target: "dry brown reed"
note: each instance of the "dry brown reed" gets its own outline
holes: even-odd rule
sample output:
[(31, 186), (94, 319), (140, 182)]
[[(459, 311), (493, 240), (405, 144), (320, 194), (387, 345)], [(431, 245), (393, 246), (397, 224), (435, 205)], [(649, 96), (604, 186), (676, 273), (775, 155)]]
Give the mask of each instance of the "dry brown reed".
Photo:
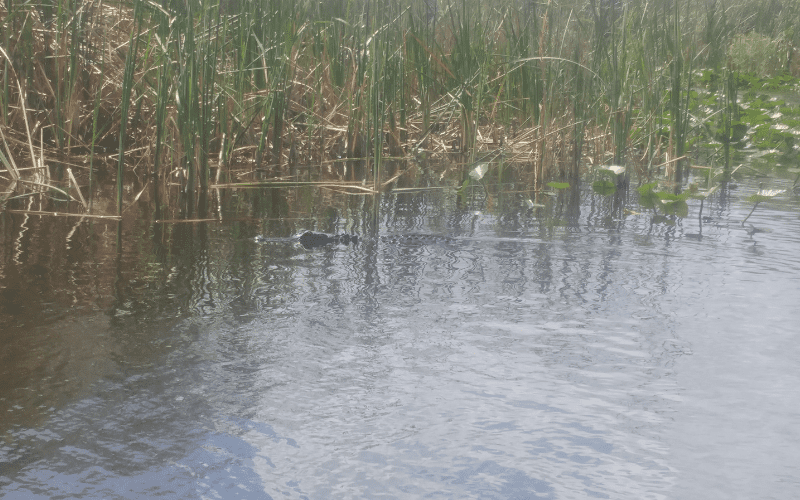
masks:
[[(533, 4), (522, 6), (462, 1), (442, 5), (435, 18), (413, 6), (386, 5), (386, 13), (370, 12), (368, 2), (349, 2), (345, 12), (323, 3), (242, 0), (238, 14), (210, 1), (108, 3), (101, 1), (71, 4), (55, 2), (59, 10), (0, 5), (0, 20), (7, 34), (1, 46), (5, 76), (1, 105), (8, 111), (0, 121), (8, 186), (35, 174), (28, 184), (75, 192), (83, 211), (91, 206), (90, 172), (102, 172), (123, 146), (126, 173), (156, 175), (152, 185), (165, 192), (209, 188), (311, 184), (362, 193), (382, 190), (422, 164), (441, 164), (440, 179), (449, 176), (459, 184), (480, 154), (496, 150), (531, 192), (541, 192), (547, 179), (562, 180), (612, 159), (626, 161), (644, 179), (680, 162), (682, 147), (664, 139), (654, 121), (664, 115), (670, 77), (680, 92), (680, 75), (669, 70), (673, 62), (695, 56), (646, 45), (669, 36), (682, 13), (639, 11), (630, 13), (590, 2), (579, 5)], [(47, 179), (51, 165), (71, 165), (68, 180)], [(134, 70), (127, 78), (125, 69), (133, 39), (138, 40)], [(134, 5), (146, 11), (140, 33), (134, 19)], [(646, 33), (642, 42), (625, 38), (634, 28)], [(125, 87), (131, 89), (129, 104), (121, 107)], [(126, 130), (120, 118), (130, 104)], [(685, 142), (685, 130), (675, 139)]]

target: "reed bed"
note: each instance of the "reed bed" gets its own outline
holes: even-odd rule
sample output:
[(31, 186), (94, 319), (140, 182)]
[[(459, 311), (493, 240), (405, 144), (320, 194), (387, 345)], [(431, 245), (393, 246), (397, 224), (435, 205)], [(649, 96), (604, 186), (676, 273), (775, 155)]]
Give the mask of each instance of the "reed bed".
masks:
[[(730, 2), (577, 0), (572, 2), (392, 0), (324, 0), (320, 2), (280, 0), (160, 0), (108, 1), (48, 0), (32, 4), (8, 0), (0, 6), (1, 45), (0, 158), (6, 170), (4, 196), (54, 196), (54, 188), (73, 199), (86, 194), (85, 210), (90, 212), (97, 175), (117, 178), (117, 213), (122, 214), (126, 175), (146, 176), (157, 198), (186, 205), (188, 217), (214, 187), (275, 182), (358, 183), (375, 193), (405, 172), (437, 164), (439, 178), (461, 183), (484, 154), (497, 151), (494, 162), (512, 169), (512, 178), (536, 195), (552, 180), (578, 182), (587, 169), (608, 164), (625, 165), (644, 179), (669, 178), (679, 190), (689, 166), (684, 160), (692, 134), (688, 103), (696, 71), (702, 67), (735, 73), (740, 42), (745, 35), (775, 42), (787, 56), (780, 71), (790, 68), (800, 32), (793, 24), (800, 18), (800, 0)], [(24, 183), (34, 172), (36, 189)], [(77, 175), (63, 181), (67, 166)]]

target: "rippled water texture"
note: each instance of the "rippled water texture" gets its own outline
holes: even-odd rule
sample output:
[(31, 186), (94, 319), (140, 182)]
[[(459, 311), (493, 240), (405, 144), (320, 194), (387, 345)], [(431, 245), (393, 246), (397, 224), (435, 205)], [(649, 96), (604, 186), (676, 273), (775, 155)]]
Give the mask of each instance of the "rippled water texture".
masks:
[(78, 225), (77, 235), (35, 218), (6, 218), (2, 247), (0, 364), (0, 492), (5, 499), (64, 498), (434, 498), (788, 499), (800, 496), (800, 402), (796, 397), (800, 381), (800, 222), (795, 212), (762, 205), (749, 221), (772, 232), (749, 234), (738, 224), (751, 207), (735, 202), (719, 209), (698, 239), (696, 217), (670, 227), (636, 214), (612, 221), (594, 206), (584, 205), (575, 227), (546, 228), (524, 212), (513, 218), (442, 210), (435, 196), (413, 210), (396, 200), (380, 209), (379, 235), (408, 231), (455, 236), (450, 240), (428, 245), (365, 237), (358, 246), (332, 246), (311, 251), (278, 238), (257, 244), (241, 225), (175, 225), (172, 246), (159, 247), (145, 225), (126, 229), (122, 253), (115, 253), (114, 227)]

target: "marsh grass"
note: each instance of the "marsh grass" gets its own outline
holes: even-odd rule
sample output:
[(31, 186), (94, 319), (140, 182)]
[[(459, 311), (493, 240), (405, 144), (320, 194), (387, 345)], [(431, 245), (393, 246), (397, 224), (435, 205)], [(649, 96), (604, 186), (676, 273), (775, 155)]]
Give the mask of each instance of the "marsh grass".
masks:
[[(376, 192), (406, 176), (413, 181), (428, 164), (442, 165), (438, 176), (460, 186), (483, 153), (501, 151), (493, 168), (498, 184), (514, 181), (538, 197), (549, 181), (577, 183), (590, 166), (623, 165), (643, 179), (668, 178), (680, 192), (688, 171), (687, 150), (697, 129), (691, 125), (689, 109), (695, 70), (701, 66), (731, 73), (749, 63), (764, 62), (756, 71), (774, 72), (791, 68), (798, 35), (788, 16), (800, 12), (798, 0), (769, 5), (778, 18), (761, 16), (757, 2), (628, 1), (524, 2), (330, 0), (321, 2), (279, 0), (103, 1), (56, 0), (43, 3), (6, 2), (0, 9), (5, 57), (0, 60), (2, 129), (8, 140), (1, 151), (9, 185), (27, 175), (21, 165), (37, 166), (40, 173), (63, 161), (84, 167), (75, 175), (86, 191), (90, 212), (97, 175), (114, 159), (118, 214), (124, 210), (126, 176), (148, 174), (156, 200), (179, 207), (186, 217), (203, 210), (214, 187), (269, 182), (356, 182)], [(40, 183), (69, 186), (70, 179), (38, 179)], [(730, 109), (730, 88), (721, 108)]]

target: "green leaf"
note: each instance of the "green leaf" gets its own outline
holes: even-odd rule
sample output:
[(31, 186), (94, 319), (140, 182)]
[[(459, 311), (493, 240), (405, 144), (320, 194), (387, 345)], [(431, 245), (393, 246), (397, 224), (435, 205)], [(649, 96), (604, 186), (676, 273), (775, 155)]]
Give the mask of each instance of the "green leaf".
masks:
[(644, 184), (637, 189), (640, 194), (643, 194), (648, 191), (653, 191), (653, 190), (657, 185), (656, 181), (652, 183)]
[(658, 196), (659, 200), (673, 201), (681, 199), (678, 196), (671, 192), (658, 191), (660, 192), (655, 192), (656, 196)]
[(464, 196), (468, 187), (469, 187), (471, 183), (471, 179), (469, 178), (470, 177), (466, 178), (457, 192), (457, 195), (460, 197)]
[(646, 185), (639, 189), (640, 197), (639, 202), (642, 207), (650, 209), (654, 209), (660, 203), (660, 199), (658, 195), (651, 189), (646, 190), (642, 190), (643, 187), (648, 186)]
[(686, 192), (679, 194), (675, 194), (671, 192), (660, 191), (655, 193), (659, 198), (661, 200), (673, 201), (684, 200), (690, 197), (691, 193)]
[(601, 180), (593, 183), (592, 186), (592, 190), (601, 195), (606, 196), (616, 193), (616, 186), (613, 182), (606, 180)]
[(547, 185), (548, 186), (554, 189), (565, 189), (570, 187), (569, 183), (563, 182), (548, 182)]
[(686, 217), (688, 214), (688, 207), (687, 203), (683, 200), (673, 200), (675, 201), (662, 200), (662, 205), (661, 207), (664, 213), (668, 215), (676, 215), (680, 217)]

